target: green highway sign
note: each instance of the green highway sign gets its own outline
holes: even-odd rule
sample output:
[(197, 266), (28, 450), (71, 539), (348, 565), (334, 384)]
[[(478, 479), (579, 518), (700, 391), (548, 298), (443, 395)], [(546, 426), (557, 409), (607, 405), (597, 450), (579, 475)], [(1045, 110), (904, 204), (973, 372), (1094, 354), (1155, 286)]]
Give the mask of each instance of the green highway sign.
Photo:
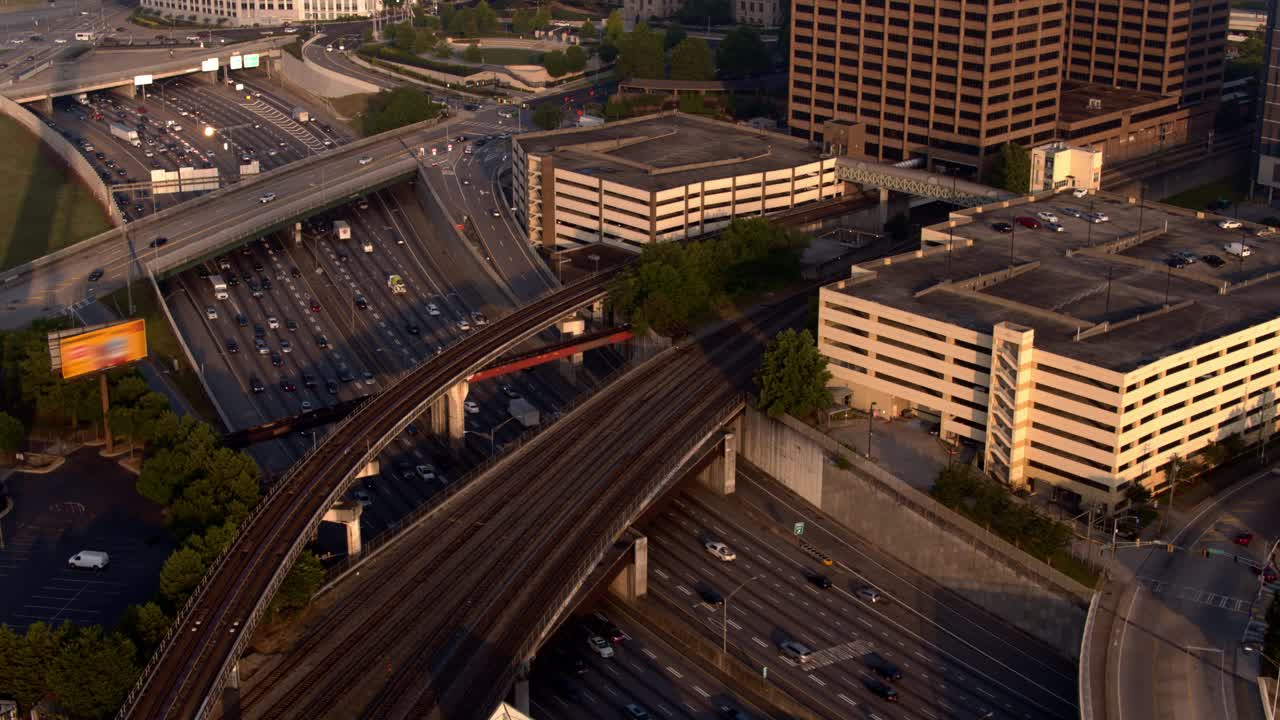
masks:
[(798, 536), (802, 536), (804, 534), (805, 526), (805, 522), (797, 522), (794, 524), (793, 531), (794, 535)]

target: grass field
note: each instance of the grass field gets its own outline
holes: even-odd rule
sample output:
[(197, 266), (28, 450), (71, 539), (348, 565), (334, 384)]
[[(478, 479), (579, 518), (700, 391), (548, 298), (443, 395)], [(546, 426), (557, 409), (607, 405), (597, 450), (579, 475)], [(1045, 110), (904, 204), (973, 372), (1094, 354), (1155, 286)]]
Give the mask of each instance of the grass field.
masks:
[(90, 193), (66, 167), (60, 157), (37, 141), (28, 131), (9, 117), (0, 116), (0, 147), (8, 148), (0, 154), (0, 177), (4, 178), (5, 189), (0, 190), (0, 269), (11, 268), (109, 229), (109, 219)]
[(362, 116), (367, 109), (369, 100), (376, 95), (372, 93), (365, 94), (355, 94), (343, 96), (331, 99), (331, 104), (334, 110), (341, 116), (348, 119), (354, 119)]
[(1244, 200), (1248, 192), (1247, 179), (1224, 178), (1188, 190), (1165, 199), (1164, 203), (1195, 210), (1205, 210), (1208, 204), (1220, 198), (1233, 202)]
[[(543, 53), (539, 51), (520, 48), (488, 48), (481, 46), (481, 52), (484, 63), (504, 65), (541, 65)], [(454, 55), (459, 59), (463, 59), (463, 52), (459, 52)]]

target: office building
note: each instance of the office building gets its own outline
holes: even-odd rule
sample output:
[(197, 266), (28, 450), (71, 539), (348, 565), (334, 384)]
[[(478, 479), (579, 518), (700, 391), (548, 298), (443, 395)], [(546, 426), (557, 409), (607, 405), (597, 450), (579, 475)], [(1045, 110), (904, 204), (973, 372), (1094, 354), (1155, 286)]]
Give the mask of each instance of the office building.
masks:
[(1222, 71), (1227, 13), (1226, 1), (1193, 4), (1188, 0), (1158, 5), (1126, 1), (1119, 4), (1038, 0), (982, 5), (943, 0), (929, 6), (898, 0), (867, 0), (849, 3), (832, 0), (798, 0), (794, 6), (790, 63), (789, 120), (793, 134), (821, 141), (827, 121), (866, 125), (864, 155), (893, 162), (926, 156), (931, 166), (973, 173), (1007, 141), (1027, 147), (1064, 139), (1078, 146), (1099, 146), (1112, 163), (1178, 143), (1212, 121)]
[(349, 17), (370, 17), (373, 0), (141, 0), (141, 6), (164, 14), (173, 15), (185, 21), (192, 20), (230, 26), (259, 24), (264, 25), (277, 25), (286, 22), (304, 22), (312, 20), (331, 20)]
[(1104, 153), (1100, 150), (1074, 147), (1060, 141), (1032, 148), (1030, 152), (1031, 172), (1029, 187), (1032, 192), (1070, 188), (1093, 190), (1100, 189)]
[[(951, 214), (952, 220), (924, 229), (922, 250), (853, 267), (851, 277), (821, 289), (819, 343), (837, 385), (851, 389), (853, 406), (896, 417), (907, 408), (941, 424), (941, 436), (980, 444), (984, 470), (1007, 485), (1115, 509), (1126, 504), (1125, 491), (1134, 482), (1156, 490), (1166, 485), (1169, 462), (1179, 460), (1184, 478), (1209, 445), (1237, 434), (1251, 440), (1274, 429), (1280, 368), (1280, 281), (1270, 276), (1280, 267), (1280, 249), (1218, 225), (1184, 210), (1102, 195), (1079, 198), (1064, 192), (1028, 202), (1026, 197)], [(1025, 227), (1040, 212), (1057, 214), (1064, 232)], [(1062, 210), (1108, 214), (1110, 222), (1090, 223)], [(1244, 256), (1227, 248), (1241, 242), (1254, 247)]]
[(515, 135), (512, 152), (513, 197), (517, 219), (525, 226), (530, 241), (548, 248), (566, 248), (601, 242), (635, 250), (649, 243), (700, 236), (721, 229), (735, 217), (763, 215), (842, 195), (844, 183), (836, 178), (836, 157), (823, 157), (811, 143), (791, 136), (674, 112), (617, 121), (600, 126)]
[(1270, 204), (1275, 198), (1276, 191), (1280, 186), (1280, 17), (1280, 13), (1272, 13), (1264, 33), (1264, 78), (1265, 84), (1261, 91), (1262, 99), (1258, 113), (1258, 139), (1256, 145), (1256, 182)]

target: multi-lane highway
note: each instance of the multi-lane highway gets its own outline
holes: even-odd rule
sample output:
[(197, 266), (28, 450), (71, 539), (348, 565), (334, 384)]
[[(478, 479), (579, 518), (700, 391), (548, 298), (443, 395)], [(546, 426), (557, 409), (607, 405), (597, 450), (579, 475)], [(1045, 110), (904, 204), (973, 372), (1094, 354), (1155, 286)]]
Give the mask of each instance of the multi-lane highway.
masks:
[(775, 307), (762, 326), (747, 318), (686, 349), (667, 353), (608, 388), (470, 485), (463, 493), (400, 538), (392, 547), (339, 587), (328, 611), (316, 614), (295, 648), (245, 682), (244, 713), (251, 718), (290, 714), (332, 717), (481, 717), (504, 695), (518, 661), (534, 653), (538, 633), (574, 591), (575, 580), (591, 569), (626, 524), (633, 520), (693, 438), (706, 437), (738, 400), (764, 339), (801, 313), (801, 302)]

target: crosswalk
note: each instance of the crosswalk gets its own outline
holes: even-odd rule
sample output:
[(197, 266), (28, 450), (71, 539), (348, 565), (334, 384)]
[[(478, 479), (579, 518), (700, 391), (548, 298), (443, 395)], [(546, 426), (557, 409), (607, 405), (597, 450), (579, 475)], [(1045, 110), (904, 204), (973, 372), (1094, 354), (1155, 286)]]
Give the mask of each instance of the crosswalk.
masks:
[(1138, 580), (1141, 585), (1153, 594), (1168, 598), (1192, 602), (1233, 612), (1247, 613), (1251, 604), (1251, 600), (1227, 596), (1188, 586), (1173, 585), (1150, 577), (1139, 577)]

